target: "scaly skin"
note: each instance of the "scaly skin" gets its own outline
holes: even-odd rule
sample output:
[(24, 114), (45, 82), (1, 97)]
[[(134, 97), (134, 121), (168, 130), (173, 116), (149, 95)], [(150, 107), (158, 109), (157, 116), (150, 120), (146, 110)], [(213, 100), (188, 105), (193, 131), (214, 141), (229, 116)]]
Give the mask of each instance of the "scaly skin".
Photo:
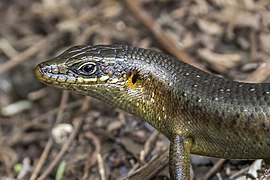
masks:
[(69, 49), (54, 59), (42, 63), (37, 66), (35, 72), (36, 77), (42, 82), (53, 87), (70, 90), (74, 92), (95, 97), (142, 118), (147, 121), (171, 140), (170, 161), (171, 175), (173, 179), (189, 179), (189, 153), (229, 159), (269, 159), (270, 152), (270, 84), (256, 84), (235, 82), (223, 79), (195, 68), (163, 53), (139, 48), (135, 48), (124, 45), (100, 45), (98, 46), (76, 46)]

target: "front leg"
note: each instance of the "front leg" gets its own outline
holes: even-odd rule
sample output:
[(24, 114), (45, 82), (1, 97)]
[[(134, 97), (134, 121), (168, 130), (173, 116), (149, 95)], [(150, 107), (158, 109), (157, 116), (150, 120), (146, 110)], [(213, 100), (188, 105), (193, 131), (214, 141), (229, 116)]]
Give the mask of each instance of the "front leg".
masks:
[(176, 180), (189, 180), (190, 178), (190, 151), (192, 143), (192, 141), (190, 138), (186, 138), (176, 134), (176, 135), (173, 136), (170, 143), (170, 150), (169, 159), (170, 173), (171, 179)]

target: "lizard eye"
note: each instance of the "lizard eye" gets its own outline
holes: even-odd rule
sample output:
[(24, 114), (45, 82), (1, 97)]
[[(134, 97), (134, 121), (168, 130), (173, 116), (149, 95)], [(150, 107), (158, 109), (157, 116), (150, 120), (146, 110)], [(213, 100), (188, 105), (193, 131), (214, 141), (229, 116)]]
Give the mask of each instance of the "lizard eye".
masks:
[(96, 72), (97, 68), (96, 69), (96, 64), (91, 62), (86, 62), (88, 63), (85, 63), (80, 66), (79, 66), (78, 70), (79, 69), (81, 74), (88, 75), (90, 75)]

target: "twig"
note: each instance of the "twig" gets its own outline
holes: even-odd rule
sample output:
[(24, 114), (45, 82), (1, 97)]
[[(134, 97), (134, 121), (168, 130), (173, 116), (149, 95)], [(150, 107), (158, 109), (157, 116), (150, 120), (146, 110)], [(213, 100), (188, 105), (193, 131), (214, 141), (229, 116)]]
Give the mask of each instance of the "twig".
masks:
[(99, 173), (101, 177), (101, 180), (106, 180), (105, 171), (104, 165), (102, 157), (100, 153), (98, 153), (97, 156), (98, 167)]
[(169, 159), (169, 150), (167, 150), (161, 155), (154, 158), (149, 162), (134, 172), (130, 174), (121, 179), (124, 180), (130, 180), (145, 179), (149, 179), (155, 175), (162, 169), (166, 166), (168, 165)]
[(144, 148), (140, 153), (140, 161), (144, 163), (145, 163), (145, 159), (149, 153), (149, 151), (150, 153), (152, 149), (151, 146), (152, 145), (155, 143), (159, 133), (157, 132), (159, 131), (154, 131), (151, 135), (147, 140), (144, 146)]
[[(19, 130), (18, 134), (17, 132), (16, 132), (9, 137), (5, 137), (6, 139), (8, 138), (12, 139), (6, 144), (11, 145), (12, 145), (13, 148), (16, 145), (25, 145), (34, 144), (36, 141), (37, 143), (41, 141), (41, 140), (45, 140), (48, 139), (48, 134), (44, 133), (44, 131), (38, 132), (22, 132), (26, 130)], [(49, 127), (47, 126), (48, 128), (46, 129), (49, 129)]]
[(76, 39), (76, 43), (79, 44), (86, 44), (88, 39), (88, 38), (92, 36), (92, 34), (97, 33), (95, 32), (99, 31), (100, 27), (100, 24), (95, 24), (91, 26), (90, 26), (83, 31)]
[(46, 96), (48, 91), (48, 87), (43, 87), (45, 88), (42, 88), (38, 90), (31, 92), (27, 95), (27, 98), (31, 101), (35, 101), (42, 98), (42, 97)]
[[(42, 153), (41, 157), (38, 162), (31, 177), (30, 176), (30, 180), (35, 180), (37, 177), (42, 167), (45, 162), (46, 159), (53, 144), (53, 141), (51, 136), (47, 143), (45, 148)], [(59, 123), (63, 115), (63, 111), (64, 111), (66, 104), (68, 100), (68, 94), (65, 90), (62, 94), (61, 102), (60, 105), (56, 120), (55, 125)]]
[(46, 178), (51, 172), (69, 148), (70, 148), (71, 144), (75, 138), (79, 131), (83, 123), (83, 118), (78, 118), (73, 121), (75, 121), (75, 125), (74, 129), (66, 143), (65, 143), (60, 151), (54, 159), (50, 164), (48, 168), (45, 171), (38, 179), (39, 180), (41, 180), (46, 179)]
[[(95, 135), (90, 131), (88, 131), (85, 136), (88, 138), (91, 143), (95, 148), (95, 151), (93, 153), (89, 153), (87, 160), (85, 161), (84, 170), (84, 174), (82, 178), (82, 179), (86, 179), (85, 180), (89, 178), (89, 169), (94, 165), (97, 163), (97, 155), (100, 154), (101, 149), (101, 145), (99, 140), (96, 135)], [(101, 177), (103, 176), (100, 173)]]
[(41, 157), (40, 157), (38, 162), (31, 177), (30, 176), (30, 180), (35, 180), (37, 177), (47, 157), (53, 144), (53, 142), (52, 138), (50, 138), (47, 143), (42, 153)]
[(251, 47), (250, 53), (250, 57), (253, 62), (256, 61), (257, 57), (257, 51), (258, 47), (257, 43), (256, 34), (255, 30), (251, 30), (250, 34), (249, 35)]
[(270, 72), (270, 63), (269, 59), (262, 64), (262, 66), (261, 66), (250, 75), (245, 81), (246, 82), (258, 83), (265, 82), (268, 80), (269, 80)]
[(219, 169), (223, 166), (226, 161), (225, 159), (222, 159), (218, 160), (215, 164), (206, 174), (203, 178), (203, 180), (207, 180), (211, 178), (218, 170), (219, 172)]
[(84, 114), (85, 113), (89, 110), (89, 102), (91, 98), (89, 96), (85, 96), (84, 100), (81, 106), (81, 110)]
[(62, 119), (66, 105), (68, 101), (69, 96), (69, 92), (67, 91), (63, 91), (61, 101), (59, 110), (57, 116), (56, 121), (54, 125), (54, 126), (58, 124), (59, 124)]
[(41, 49), (45, 47), (45, 45), (49, 39), (55, 37), (56, 33), (54, 33), (42, 39), (41, 40), (30, 47), (22, 52), (19, 53), (12, 58), (6, 62), (0, 65), (0, 76), (4, 73), (15, 67), (20, 64), (27, 60), (29, 60), (30, 57), (41, 51)]
[(231, 180), (235, 179), (241, 175), (244, 175), (242, 174), (247, 173), (250, 167), (250, 166), (247, 167), (242, 169), (238, 171), (229, 177), (230, 180)]
[(153, 34), (163, 47), (170, 53), (179, 59), (198, 68), (203, 69), (204, 69), (201, 65), (195, 62), (190, 56), (180, 49), (177, 48), (175, 44), (162, 30), (154, 21), (148, 14), (140, 5), (136, 0), (126, 0), (126, 3), (128, 6), (133, 12), (143, 23)]
[[(59, 112), (60, 107), (58, 107), (56, 108), (51, 110), (31, 120), (31, 122), (42, 121), (47, 118), (47, 117), (52, 116), (58, 112)], [(83, 101), (83, 99), (78, 100), (73, 102), (71, 102), (64, 107), (64, 110), (69, 109), (71, 109), (77, 107), (81, 105)]]

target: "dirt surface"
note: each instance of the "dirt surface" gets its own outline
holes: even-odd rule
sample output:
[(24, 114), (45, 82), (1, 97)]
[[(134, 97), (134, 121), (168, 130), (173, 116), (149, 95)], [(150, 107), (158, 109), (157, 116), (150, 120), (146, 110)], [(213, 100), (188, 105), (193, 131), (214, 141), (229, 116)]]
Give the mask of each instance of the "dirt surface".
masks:
[[(206, 71), (234, 80), (250, 82), (268, 82), (270, 73), (270, 4), (268, 0), (203, 0), (183, 1), (125, 0), (121, 1), (107, 0), (29, 0), (18, 1), (12, 0), (7, 1), (1, 0), (0, 5), (0, 145), (0, 179), (8, 178), (13, 179), (119, 179), (123, 178), (136, 179), (169, 179), (167, 163), (168, 158), (167, 151), (169, 143), (165, 137), (144, 121), (95, 99), (81, 96), (46, 87), (38, 82), (34, 77), (33, 70), (36, 64), (54, 56), (71, 46), (79, 44), (127, 44), (140, 47), (161, 50)], [(247, 161), (221, 160), (196, 156), (192, 156), (192, 167), (194, 179), (230, 179), (261, 176), (265, 178), (268, 174), (261, 161)]]

